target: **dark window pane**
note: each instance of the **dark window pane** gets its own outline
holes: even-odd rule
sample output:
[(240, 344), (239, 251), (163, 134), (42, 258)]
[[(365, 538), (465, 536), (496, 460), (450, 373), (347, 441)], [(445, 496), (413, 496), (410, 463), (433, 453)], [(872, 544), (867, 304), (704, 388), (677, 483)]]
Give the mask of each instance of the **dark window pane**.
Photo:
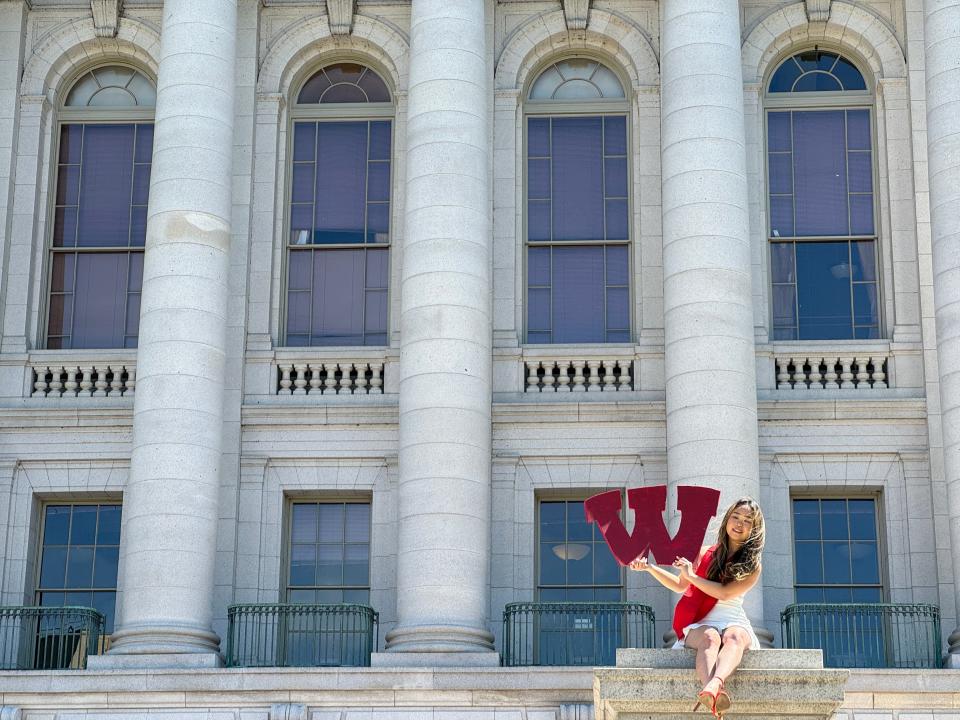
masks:
[(312, 604), (316, 602), (316, 591), (312, 590), (296, 589), (289, 589), (287, 595), (287, 601), (291, 603), (301, 603)]
[(771, 225), (771, 235), (774, 237), (791, 237), (795, 235), (793, 202), (792, 197), (770, 197), (770, 203)]
[(367, 123), (361, 122), (318, 123), (318, 143), (314, 243), (342, 243), (363, 242), (363, 235), (366, 204), (365, 200), (367, 143)]
[(352, 503), (346, 505), (345, 512), (345, 542), (369, 542), (370, 538), (370, 505), (366, 503)]
[(832, 235), (843, 235), (848, 234), (845, 130), (844, 111), (835, 111), (794, 112), (794, 173), (797, 207), (797, 236)]
[(154, 128), (152, 124), (138, 124), (136, 127), (136, 140), (134, 162), (142, 164), (150, 164), (152, 161), (152, 148), (153, 144)]
[(534, 332), (543, 330), (548, 332), (551, 328), (550, 307), (550, 300), (551, 294), (549, 288), (530, 288), (528, 292), (528, 329)]
[(92, 505), (79, 505), (73, 507), (73, 513), (70, 540), (71, 544), (94, 544), (96, 539), (97, 515), (98, 506)]
[(847, 515), (845, 511), (835, 513), (831, 512), (827, 512), (825, 507), (822, 517), (822, 531), (824, 540), (847, 540), (849, 536)]
[(566, 503), (562, 502), (540, 502), (540, 523), (539, 534), (542, 541), (565, 541)]
[[(51, 340), (55, 337), (62, 336), (69, 336), (73, 304), (72, 303), (72, 295), (58, 295), (50, 296), (48, 324), (48, 334)], [(48, 348), (53, 346), (48, 341)]]
[(61, 126), (60, 136), (59, 157), (59, 163), (65, 163), (78, 164), (81, 160), (83, 125), (75, 124)]
[(367, 242), (385, 243), (389, 241), (390, 205), (387, 203), (369, 203), (367, 206)]
[(42, 556), (40, 579), (40, 588), (61, 588), (65, 586), (65, 573), (67, 554), (67, 547), (45, 547)]
[(318, 506), (319, 518), (319, 542), (330, 542), (343, 543), (344, 534), (344, 508), (343, 504), (337, 503), (322, 503)]
[(45, 545), (67, 545), (71, 510), (71, 506), (47, 506), (45, 513), (43, 534), (44, 533), (43, 541)]
[(878, 587), (874, 588), (852, 588), (852, 601), (859, 603), (877, 603), (882, 602), (882, 589)]
[(768, 152), (791, 152), (792, 146), (791, 113), (787, 111), (767, 112), (768, 124)]
[(770, 186), (769, 191), (774, 194), (791, 194), (793, 191), (793, 155), (789, 153), (769, 153), (769, 180)]
[(628, 219), (628, 204), (626, 200), (608, 200), (605, 207), (606, 215), (606, 238), (610, 240), (625, 240), (629, 238)]
[(369, 546), (366, 544), (349, 544), (344, 546), (344, 558), (343, 581), (343, 585), (364, 585), (369, 583)]
[(775, 341), (781, 341), (796, 340), (798, 333), (795, 327), (775, 327), (773, 330), (772, 339)]
[(529, 157), (546, 157), (550, 155), (550, 141), (549, 136), (550, 124), (550, 120), (545, 118), (530, 118), (528, 121), (528, 136), (527, 140)]
[(850, 545), (845, 542), (823, 542), (824, 570), (824, 583), (842, 584), (851, 582), (850, 561)]
[[(593, 544), (585, 542), (580, 543), (568, 542), (566, 546), (566, 568), (568, 585), (593, 585)], [(580, 556), (585, 548), (585, 553)]]
[(64, 603), (68, 606), (79, 606), (88, 607), (92, 605), (92, 593), (89, 591), (74, 591), (64, 593)]
[(383, 338), (387, 328), (387, 293), (384, 289), (376, 291), (367, 291), (365, 298), (364, 337), (364, 345), (385, 344), (384, 340), (375, 338)]
[(782, 92), (791, 92), (794, 83), (801, 73), (801, 69), (797, 65), (792, 58), (788, 58), (776, 70), (771, 79), (769, 86), (769, 92), (773, 93)]
[(357, 604), (369, 604), (370, 601), (369, 596), (371, 591), (364, 589), (351, 589), (343, 591), (343, 602)]
[(842, 87), (837, 79), (827, 73), (819, 72), (815, 72), (806, 74), (796, 81), (793, 87), (793, 92), (820, 92), (841, 91)]
[(363, 74), (357, 82), (358, 86), (365, 91), (367, 102), (390, 102), (389, 92), (384, 82), (378, 75), (368, 68)]
[(854, 65), (844, 58), (840, 57), (834, 66), (832, 72), (839, 79), (843, 86), (843, 89), (848, 91), (865, 90), (866, 86), (864, 78), (860, 72)]
[(594, 539), (593, 524), (587, 522), (582, 502), (571, 501), (567, 503), (567, 538), (570, 540), (590, 540)]
[(847, 587), (824, 587), (823, 592), (824, 602), (831, 603), (847, 603), (851, 602), (851, 588)]
[(322, 103), (360, 103), (369, 101), (367, 95), (361, 88), (354, 85), (344, 84), (336, 84), (327, 89), (324, 93), (320, 101)]
[(531, 344), (543, 344), (552, 342), (552, 332), (536, 332), (530, 331), (527, 335), (527, 342)]
[(606, 247), (606, 281), (607, 285), (623, 285), (625, 286), (629, 284), (629, 259), (628, 246), (624, 245), (613, 245)]
[(796, 540), (820, 540), (820, 521), (819, 514), (795, 513), (794, 518), (794, 535)]
[(314, 195), (314, 163), (294, 163), (293, 168), (291, 186), (291, 201), (294, 203), (312, 203)]
[(85, 546), (71, 546), (68, 557), (66, 587), (87, 588), (92, 586), (94, 548)]
[(314, 274), (312, 304), (312, 331), (314, 345), (354, 345), (363, 343), (364, 275), (364, 250), (329, 250), (314, 253)]
[(391, 160), (391, 143), (392, 133), (390, 121), (377, 121), (369, 123), (370, 141), (369, 152), (368, 156), (370, 160)]
[(369, 289), (386, 289), (388, 286), (389, 262), (389, 250), (385, 249), (373, 249), (366, 252), (366, 287)]
[(131, 199), (132, 204), (137, 205), (147, 205), (150, 184), (151, 166), (142, 164), (134, 166), (133, 183), (133, 189)]
[(112, 348), (123, 347), (123, 336), (126, 324), (127, 276), (128, 253), (98, 253), (94, 254), (78, 254), (77, 259), (77, 274), (75, 294), (75, 307), (72, 331), (72, 348)]
[(873, 188), (872, 179), (872, 164), (870, 152), (850, 152), (847, 159), (848, 167), (850, 192), (861, 193), (872, 193)]
[(874, 241), (870, 240), (868, 241), (860, 241), (851, 243), (851, 255), (853, 263), (853, 279), (857, 281), (866, 280), (876, 280), (876, 263), (874, 253)]
[(368, 174), (367, 197), (367, 201), (385, 201), (389, 200), (390, 194), (390, 167), (389, 163), (379, 162), (374, 163), (368, 163)]
[(546, 247), (536, 248), (533, 247), (528, 249), (528, 286), (546, 286), (550, 285), (550, 275), (551, 249)]
[(532, 199), (550, 199), (550, 159), (530, 159), (528, 162), (528, 197)]
[(627, 155), (626, 130), (626, 118), (623, 116), (609, 116), (604, 118), (604, 154), (609, 156), (612, 155)]
[(850, 195), (850, 233), (854, 235), (870, 235), (874, 234), (873, 195)]
[(134, 247), (144, 247), (145, 243), (147, 223), (147, 206), (135, 206), (131, 208), (130, 233), (130, 245)]
[(853, 577), (853, 582), (860, 584), (876, 584), (880, 583), (879, 572), (879, 562), (877, 548), (877, 544), (872, 542), (854, 542), (849, 546), (852, 559)]
[(77, 208), (55, 208), (54, 221), (53, 247), (72, 247), (76, 245), (77, 223)]
[(621, 574), (620, 565), (614, 557), (606, 544), (600, 543), (594, 543), (593, 549), (594, 563), (594, 574), (593, 583), (603, 585), (618, 585), (621, 581)]
[(85, 127), (80, 197), (78, 245), (87, 247), (124, 246), (128, 245), (129, 212), (133, 167), (134, 125), (98, 125), (90, 124)]
[(317, 585), (343, 585), (343, 560), (344, 546), (340, 544), (321, 544), (316, 546), (317, 552)]
[(821, 603), (824, 601), (823, 596), (823, 588), (816, 587), (814, 588), (799, 587), (795, 589), (795, 599), (797, 603)]
[(821, 563), (821, 544), (814, 542), (795, 542), (795, 559), (796, 581), (799, 584), (823, 583), (823, 577)]
[(97, 533), (97, 543), (101, 545), (112, 544), (119, 544), (120, 540), (121, 516), (121, 507), (118, 505), (114, 506), (100, 506)]
[(51, 276), (51, 292), (71, 292), (73, 288), (74, 274), (75, 254), (58, 253), (53, 255), (53, 264)]
[(298, 97), (297, 102), (301, 104), (310, 104), (319, 102), (321, 95), (332, 83), (325, 73), (321, 70), (309, 79), (304, 85)]
[(116, 594), (114, 591), (100, 591), (91, 593), (92, 597), (92, 606), (102, 614), (105, 618), (104, 630), (107, 635), (111, 634), (114, 629)]
[(796, 253), (798, 290), (800, 339), (848, 339), (852, 331), (852, 316), (850, 304), (850, 269), (847, 242), (807, 242), (797, 244)]
[(312, 251), (308, 250), (290, 250), (288, 257), (288, 287), (290, 291), (299, 290), (311, 290), (312, 264)]
[(93, 587), (102, 588), (115, 588), (117, 584), (117, 575), (119, 551), (119, 547), (98, 547), (95, 552), (95, 561), (94, 568)]
[(554, 118), (552, 123), (553, 161), (552, 167), (554, 240), (595, 240), (603, 238), (603, 204), (602, 185), (603, 181), (601, 136), (602, 130), (600, 117), (572, 117), (568, 118)]
[(310, 585), (315, 584), (316, 546), (312, 544), (293, 544), (291, 548), (291, 555), (289, 581), (291, 585)]
[(847, 121), (847, 142), (849, 150), (862, 150), (867, 151), (871, 150), (870, 112), (865, 110), (850, 110), (846, 111)]
[(531, 241), (547, 241), (551, 239), (551, 203), (548, 201), (536, 201), (532, 200), (528, 202), (528, 215), (527, 219), (528, 227), (528, 239)]
[(876, 285), (869, 283), (857, 283), (853, 285), (854, 301), (854, 314), (856, 325), (874, 325), (878, 324), (879, 310), (877, 304), (877, 290)]
[(316, 157), (316, 123), (303, 123), (299, 122), (294, 125), (293, 161), (314, 161)]
[(58, 167), (58, 172), (56, 196), (56, 204), (61, 206), (66, 205), (77, 205), (79, 196), (80, 172), (80, 165), (68, 165)]
[(316, 504), (301, 503), (297, 503), (292, 506), (291, 537), (293, 543), (312, 543), (317, 541), (317, 531), (318, 513)]
[(603, 314), (604, 294), (604, 274), (603, 247), (556, 247), (553, 251), (553, 323), (554, 343), (585, 342), (605, 342)]
[(629, 327), (629, 292), (627, 288), (609, 288), (607, 291), (607, 328), (611, 330), (617, 330)]
[(796, 282), (794, 262), (794, 243), (770, 243), (771, 261), (771, 272), (772, 282), (777, 283), (791, 283)]
[(310, 308), (311, 306), (309, 293), (299, 292), (291, 292), (288, 294), (287, 313), (287, 333), (295, 334), (302, 333), (308, 333), (310, 329)]

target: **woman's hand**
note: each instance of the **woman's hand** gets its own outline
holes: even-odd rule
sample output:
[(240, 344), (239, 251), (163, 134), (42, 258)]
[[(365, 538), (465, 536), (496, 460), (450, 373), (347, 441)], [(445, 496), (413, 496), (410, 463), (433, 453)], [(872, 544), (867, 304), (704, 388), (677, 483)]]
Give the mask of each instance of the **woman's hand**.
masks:
[(677, 568), (680, 572), (680, 577), (685, 580), (690, 581), (694, 573), (693, 565), (690, 561), (682, 557), (677, 557), (673, 563), (673, 566)]
[(641, 572), (649, 570), (648, 560), (646, 556), (641, 556), (633, 560), (629, 565), (630, 569), (636, 571)]

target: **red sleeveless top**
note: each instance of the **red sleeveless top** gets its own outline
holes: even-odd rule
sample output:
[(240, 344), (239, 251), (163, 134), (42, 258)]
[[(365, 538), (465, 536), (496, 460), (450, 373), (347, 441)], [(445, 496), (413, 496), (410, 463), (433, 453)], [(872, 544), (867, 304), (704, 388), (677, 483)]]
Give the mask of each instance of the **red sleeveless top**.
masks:
[[(717, 603), (717, 599), (704, 592), (691, 583), (678, 602), (675, 608), (673, 620), (673, 628), (679, 640), (684, 639), (684, 629), (689, 625), (697, 622), (706, 616)], [(713, 545), (703, 555), (695, 571), (696, 575), (706, 578), (708, 570), (717, 546)]]

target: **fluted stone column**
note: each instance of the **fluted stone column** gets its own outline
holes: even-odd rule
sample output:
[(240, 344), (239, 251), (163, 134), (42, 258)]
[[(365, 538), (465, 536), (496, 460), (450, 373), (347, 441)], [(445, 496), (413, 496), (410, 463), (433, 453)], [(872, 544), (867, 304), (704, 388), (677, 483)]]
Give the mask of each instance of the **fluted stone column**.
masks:
[[(662, 184), (666, 407), (668, 483), (720, 488), (722, 509), (742, 495), (759, 496), (759, 468), (754, 335), (752, 303), (739, 9), (737, 0), (664, 0), (662, 7)], [(747, 610), (758, 627), (762, 618), (762, 594), (754, 590), (747, 598)], [(708, 538), (715, 535), (718, 518), (710, 527)]]
[(399, 399), (399, 525), (397, 581), (398, 626), (386, 635), (388, 652), (374, 658), (374, 664), (498, 664), (487, 627), (491, 474), (491, 323), (490, 114), (493, 90), (488, 68), (484, 0), (413, 0), (407, 126), (406, 214), (402, 269), (401, 345)]
[[(924, 44), (926, 69), (927, 130), (934, 300), (935, 307), (945, 476), (948, 496), (954, 581), (956, 590), (956, 607), (960, 610), (960, 0), (925, 0)], [(960, 626), (949, 635), (949, 665), (960, 669)]]
[(220, 640), (211, 630), (219, 473), (221, 461), (228, 257), (230, 231), (236, 2), (231, 0), (168, 0), (164, 2), (139, 342), (131, 469), (124, 499), (121, 551), (120, 611), (111, 654), (216, 653)]

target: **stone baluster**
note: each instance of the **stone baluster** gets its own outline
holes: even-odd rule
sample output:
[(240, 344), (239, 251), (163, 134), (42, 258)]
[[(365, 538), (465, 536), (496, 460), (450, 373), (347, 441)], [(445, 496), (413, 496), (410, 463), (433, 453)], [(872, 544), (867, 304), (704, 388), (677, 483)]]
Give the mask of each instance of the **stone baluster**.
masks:
[(337, 364), (335, 363), (325, 363), (323, 367), (326, 374), (324, 380), (324, 394), (336, 394), (337, 382), (336, 376)]
[(789, 359), (794, 368), (793, 375), (793, 385), (794, 389), (804, 390), (808, 388), (807, 383), (807, 374), (804, 368), (806, 360), (806, 358), (800, 357), (796, 357)]
[(557, 389), (557, 378), (554, 374), (554, 370), (557, 366), (556, 361), (544, 361), (543, 365), (544, 369), (544, 374), (542, 378), (542, 387), (541, 392), (555, 392)]
[(366, 376), (367, 370), (369, 366), (365, 363), (355, 364), (354, 366), (356, 370), (356, 376), (353, 393), (357, 394), (366, 394), (366, 389), (368, 381)]
[(83, 366), (79, 368), (81, 374), (80, 389), (79, 395), (85, 397), (90, 397), (93, 386), (92, 376), (93, 374), (93, 366)]
[(124, 396), (130, 397), (135, 395), (136, 377), (136, 366), (127, 366), (127, 375), (128, 375), (124, 393)]
[(587, 377), (588, 384), (586, 388), (588, 392), (597, 392), (601, 391), (601, 385), (600, 370), (601, 362), (598, 360), (590, 360), (586, 362), (588, 372)]
[(789, 371), (790, 358), (784, 357), (780, 357), (776, 359), (776, 364), (778, 369), (777, 378), (777, 389), (792, 389), (791, 380), (792, 377)]
[(94, 397), (106, 397), (109, 384), (107, 380), (107, 366), (94, 367), (95, 381), (95, 390), (93, 394)]
[(42, 366), (35, 368), (36, 378), (34, 385), (34, 391), (32, 394), (33, 397), (46, 397), (48, 389), (47, 374), (50, 373), (50, 368)]
[(586, 392), (584, 370), (586, 363), (585, 361), (573, 361), (572, 365), (574, 369), (573, 384), (572, 391), (577, 392)]
[(880, 389), (887, 388), (886, 375), (884, 368), (887, 358), (883, 356), (879, 357), (875, 356), (870, 358), (870, 361), (874, 368), (871, 379), (872, 381), (872, 387), (875, 389)]
[(281, 374), (279, 384), (280, 388), (278, 392), (279, 395), (289, 395), (293, 393), (291, 389), (292, 385), (291, 372), (294, 367), (290, 364), (284, 364), (279, 366), (280, 372)]
[(852, 357), (839, 357), (839, 364), (841, 365), (840, 384), (840, 389), (853, 389), (855, 386), (853, 382), (854, 375), (852, 371), (852, 367), (854, 360)]
[(109, 392), (112, 397), (120, 397), (123, 389), (123, 365), (112, 365), (108, 367), (108, 371), (112, 374)]
[(564, 360), (559, 360), (557, 363), (559, 373), (557, 377), (557, 392), (568, 392), (572, 390), (570, 383), (569, 369), (571, 365), (570, 361)]
[(57, 398), (61, 396), (63, 387), (62, 377), (63, 369), (61, 366), (55, 366), (50, 368), (51, 374), (47, 396)]
[(616, 360), (610, 360), (608, 361), (603, 361), (601, 366), (603, 370), (603, 375), (601, 383), (601, 390), (605, 392), (616, 392), (616, 378), (615, 374)]
[(293, 395), (306, 395), (307, 377), (307, 364), (303, 363), (294, 363), (294, 373), (293, 382), (294, 386)]
[(64, 387), (64, 395), (70, 397), (76, 397), (79, 385), (77, 378), (78, 368), (75, 366), (70, 366), (66, 368), (66, 381)]
[(322, 394), (322, 381), (321, 376), (322, 364), (308, 364), (309, 378), (309, 385), (308, 394)]
[(619, 391), (630, 391), (634, 389), (632, 373), (633, 375), (633, 361), (629, 360), (625, 361), (621, 360), (618, 364), (620, 372), (617, 389)]
[(142, 308), (137, 359), (142, 391), (135, 396), (130, 470), (124, 493), (117, 622), (109, 652), (98, 662), (138, 667), (181, 665), (196, 668), (221, 664), (218, 636), (212, 631), (216, 569), (219, 496), (225, 463), (223, 456), (228, 280), (230, 273), (234, 99), (236, 80), (237, 5), (235, 0), (164, 0), (158, 59), (154, 138), (141, 301)]
[(820, 366), (823, 361), (822, 358), (816, 357), (808, 357), (808, 363), (810, 367), (809, 379), (810, 381), (810, 389), (820, 389), (823, 387), (822, 382), (823, 376), (820, 370)]
[(354, 366), (350, 363), (341, 363), (339, 366), (341, 372), (341, 376), (339, 382), (338, 394), (351, 394), (352, 383), (351, 372)]
[(838, 374), (836, 370), (837, 361), (836, 358), (831, 357), (827, 357), (823, 359), (826, 366), (826, 372), (824, 377), (826, 389), (839, 389), (838, 378)]
[(855, 376), (856, 384), (857, 389), (867, 389), (871, 386), (869, 382), (871, 377), (868, 367), (869, 357), (859, 356), (854, 358), (854, 361), (857, 367), (857, 372)]
[[(540, 361), (526, 361), (525, 365), (527, 370), (526, 385), (526, 392), (540, 392), (540, 379), (538, 374), (538, 370), (541, 366)], [(546, 376), (546, 368), (544, 368), (544, 380)]]
[[(960, 538), (960, 254), (957, 250), (960, 242), (960, 84), (960, 0), (925, 0), (923, 41), (926, 82), (927, 146), (933, 283), (941, 416), (940, 426), (943, 440), (943, 469), (947, 495), (955, 599), (954, 608), (960, 605)], [(955, 625), (948, 638), (947, 668), (960, 668), (960, 626)]]
[(379, 363), (371, 363), (370, 366), (371, 370), (370, 387), (369, 394), (382, 394), (383, 378), (382, 379), (383, 364)]

